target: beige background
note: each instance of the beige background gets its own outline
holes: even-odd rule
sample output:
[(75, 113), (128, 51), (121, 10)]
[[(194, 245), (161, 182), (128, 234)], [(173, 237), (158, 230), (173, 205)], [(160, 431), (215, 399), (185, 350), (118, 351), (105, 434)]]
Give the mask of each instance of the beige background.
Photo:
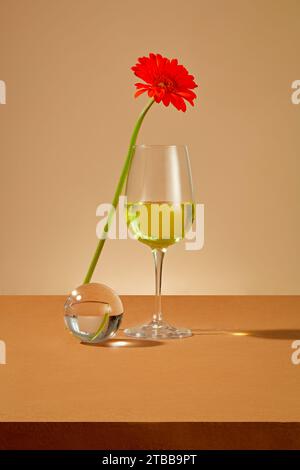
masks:
[[(153, 1), (149, 3), (133, 0), (114, 1), (94, 0), (0, 0), (0, 78), (7, 83), (7, 104), (0, 106), (1, 206), (0, 281), (1, 293), (19, 294), (63, 293), (81, 283), (96, 243), (96, 206), (101, 202), (109, 202), (117, 180), (134, 121), (147, 98), (133, 99), (135, 80), (130, 69), (138, 57), (151, 51), (178, 58), (196, 77), (200, 85), (197, 106), (184, 114), (157, 104), (150, 112), (139, 138), (139, 143), (189, 143), (197, 200), (205, 204), (205, 248), (198, 252), (186, 252), (182, 244), (170, 249), (165, 264), (164, 292), (179, 294), (300, 294), (299, 214), (300, 201), (299, 170), (300, 138), (299, 134), (300, 106), (291, 104), (291, 83), (300, 77), (299, 53), (297, 47), (300, 42), (300, 0)], [(106, 246), (94, 279), (107, 283), (122, 293), (152, 293), (153, 275), (150, 250), (134, 241), (111, 241)]]

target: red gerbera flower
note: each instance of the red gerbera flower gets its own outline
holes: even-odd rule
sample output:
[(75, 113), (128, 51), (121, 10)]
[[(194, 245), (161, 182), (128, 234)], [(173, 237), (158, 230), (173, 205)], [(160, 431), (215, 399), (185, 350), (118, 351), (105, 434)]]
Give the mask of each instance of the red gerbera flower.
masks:
[(163, 57), (159, 54), (150, 53), (148, 57), (142, 57), (138, 59), (138, 63), (132, 69), (136, 75), (147, 83), (135, 83), (136, 89), (135, 98), (147, 91), (149, 97), (153, 97), (158, 104), (161, 100), (166, 107), (171, 103), (179, 110), (186, 111), (186, 105), (184, 100), (189, 102), (193, 107), (196, 94), (191, 90), (197, 87), (193, 76), (189, 74), (186, 68), (178, 63), (177, 59), (170, 59)]

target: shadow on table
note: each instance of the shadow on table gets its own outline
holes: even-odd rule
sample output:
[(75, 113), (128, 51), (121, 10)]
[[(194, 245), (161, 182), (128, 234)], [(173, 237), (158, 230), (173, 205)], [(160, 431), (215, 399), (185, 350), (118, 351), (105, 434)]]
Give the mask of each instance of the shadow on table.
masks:
[(282, 329), (248, 330), (209, 330), (193, 329), (193, 335), (227, 335), (239, 337), (243, 337), (244, 336), (260, 338), (276, 340), (299, 339), (300, 341), (300, 329)]
[(80, 343), (85, 346), (86, 346), (106, 348), (143, 348), (159, 346), (165, 344), (159, 341), (146, 340), (132, 339), (119, 339), (115, 338), (117, 339), (110, 339), (102, 343), (95, 344), (89, 343)]

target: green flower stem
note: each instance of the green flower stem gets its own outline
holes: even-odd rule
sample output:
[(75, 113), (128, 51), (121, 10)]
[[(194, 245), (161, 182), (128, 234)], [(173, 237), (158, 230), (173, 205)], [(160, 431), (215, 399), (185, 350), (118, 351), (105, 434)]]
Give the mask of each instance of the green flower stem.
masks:
[(90, 340), (93, 341), (98, 337), (105, 328), (108, 322), (109, 317), (109, 313), (106, 313), (104, 316), (102, 321), (96, 332), (91, 338)]
[(127, 154), (122, 170), (112, 203), (112, 207), (108, 215), (107, 222), (104, 228), (101, 239), (99, 241), (83, 283), (85, 284), (89, 283), (92, 277), (105, 242), (107, 234), (109, 231), (111, 221), (115, 211), (118, 205), (119, 199), (127, 177), (133, 155), (133, 148), (136, 142), (139, 131), (143, 121), (147, 113), (153, 104), (155, 99), (151, 99), (150, 101), (140, 114), (136, 123), (131, 137), (129, 146)]

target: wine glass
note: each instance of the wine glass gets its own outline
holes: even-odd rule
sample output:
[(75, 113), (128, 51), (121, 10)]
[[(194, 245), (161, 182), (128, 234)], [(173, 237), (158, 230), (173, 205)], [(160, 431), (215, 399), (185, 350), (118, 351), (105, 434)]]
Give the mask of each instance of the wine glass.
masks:
[(155, 309), (151, 323), (125, 329), (125, 334), (130, 337), (147, 338), (180, 338), (193, 335), (190, 329), (171, 326), (163, 320), (161, 306), (161, 291), (163, 259), (168, 247), (182, 240), (192, 225), (194, 216), (193, 190), (188, 150), (185, 145), (135, 145), (126, 187), (126, 213), (127, 223), (134, 238), (151, 248), (155, 265)]

